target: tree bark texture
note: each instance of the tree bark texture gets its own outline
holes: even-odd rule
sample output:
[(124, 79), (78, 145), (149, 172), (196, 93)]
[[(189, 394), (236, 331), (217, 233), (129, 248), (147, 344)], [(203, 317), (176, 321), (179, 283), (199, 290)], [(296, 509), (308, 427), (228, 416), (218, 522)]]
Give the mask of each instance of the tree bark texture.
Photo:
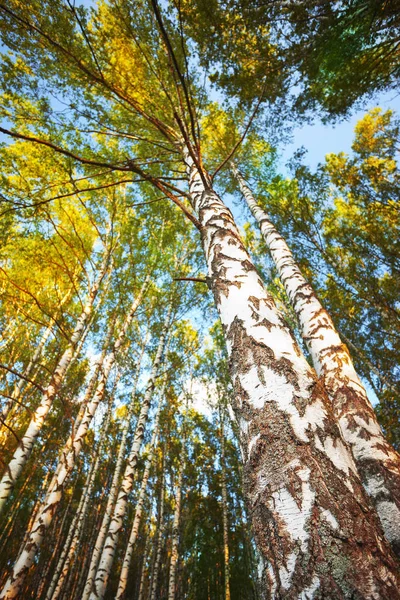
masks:
[(330, 316), (318, 299), (312, 287), (303, 276), (286, 242), (273, 225), (267, 213), (258, 206), (249, 187), (237, 168), (233, 164), (232, 169), (239, 183), (241, 191), (251, 212), (258, 223), (265, 241), (269, 249), (289, 299), (296, 313), (303, 338), (308, 346), (314, 366), (327, 391), (344, 438), (350, 446), (365, 489), (373, 501), (387, 538), (397, 553), (400, 554), (400, 456), (386, 440), (382, 433), (372, 406), (354, 367), (348, 350), (337, 332)]
[(272, 298), (265, 288), (244, 246), (231, 213), (213, 190), (207, 174), (200, 173), (191, 155), (184, 150), (184, 159), (187, 165), (192, 204), (201, 224), (202, 243), (208, 268), (209, 280), (225, 333), (235, 398), (235, 408), (242, 433), (245, 491), (257, 544), (264, 559), (264, 592), (266, 598), (322, 598), (326, 599), (351, 598), (399, 598), (397, 565), (375, 514), (365, 494), (349, 448), (343, 439), (324, 388), (302, 354), (291, 332), (279, 313)]

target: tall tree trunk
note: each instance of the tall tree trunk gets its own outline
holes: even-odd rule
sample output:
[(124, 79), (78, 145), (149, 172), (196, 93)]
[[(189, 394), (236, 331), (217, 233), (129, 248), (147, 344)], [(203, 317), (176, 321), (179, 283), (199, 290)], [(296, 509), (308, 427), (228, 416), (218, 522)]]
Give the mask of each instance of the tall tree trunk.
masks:
[(133, 302), (111, 351), (105, 361), (96, 391), (91, 401), (87, 404), (84, 415), (75, 434), (69, 438), (60, 458), (58, 466), (49, 487), (43, 506), (34, 523), (27, 542), (18, 560), (14, 565), (12, 573), (0, 595), (0, 599), (9, 599), (17, 597), (25, 577), (44, 538), (45, 533), (51, 522), (57, 507), (61, 500), (64, 486), (73, 469), (76, 459), (79, 454), (90, 424), (98, 406), (104, 395), (107, 381), (110, 373), (125, 337), (128, 328), (147, 288), (150, 279), (148, 275), (137, 297)]
[(150, 407), (166, 344), (166, 340), (172, 320), (173, 310), (173, 305), (170, 301), (152, 368), (136, 426), (134, 438), (121, 484), (99, 564), (97, 571), (93, 590), (90, 596), (90, 600), (99, 600), (104, 597), (119, 535), (122, 528), (129, 495), (132, 489), (146, 424)]
[(149, 453), (146, 460), (142, 481), (136, 506), (134, 518), (127, 546), (125, 553), (121, 570), (117, 592), (114, 600), (122, 600), (125, 594), (132, 557), (133, 551), (136, 541), (138, 535), (148, 481), (154, 457), (156, 443), (159, 431), (159, 420), (165, 388), (165, 383), (160, 392), (160, 401), (155, 419), (153, 432), (150, 444)]
[(102, 280), (107, 270), (110, 252), (107, 248), (104, 253), (104, 257), (97, 277), (91, 288), (83, 310), (76, 324), (69, 343), (55, 369), (50, 382), (43, 394), (39, 405), (35, 411), (26, 431), (19, 443), (10, 462), (9, 463), (0, 483), (0, 513), (3, 508), (16, 482), (31, 454), (34, 443), (41, 430), (54, 399), (63, 381), (66, 372), (74, 354), (75, 349), (84, 331), (85, 327), (90, 315)]
[[(54, 325), (54, 318), (52, 320), (43, 333), (32, 357), (26, 366), (22, 373), (23, 377), (20, 377), (16, 383), (10, 399), (6, 406), (3, 410), (0, 421), (1, 423), (5, 422), (17, 400), (20, 398), (23, 388), (26, 387), (27, 382), (26, 380), (31, 378), (31, 374), (39, 360), (42, 354), (47, 341), (53, 331)], [(64, 296), (61, 300), (56, 313), (59, 314), (62, 307), (71, 297), (73, 289), (72, 287)]]
[(78, 508), (71, 523), (66, 540), (51, 581), (47, 589), (45, 600), (57, 600), (60, 594), (78, 543), (86, 515), (92, 491), (97, 473), (100, 463), (101, 454), (106, 437), (111, 415), (112, 401), (111, 402), (112, 395), (110, 395), (109, 407), (102, 425), (101, 434), (93, 461), (84, 486), (82, 492)]
[(326, 389), (345, 440), (351, 447), (354, 458), (364, 486), (375, 506), (386, 536), (397, 553), (400, 554), (400, 456), (386, 440), (382, 433), (372, 406), (354, 368), (350, 354), (335, 328), (331, 318), (318, 299), (313, 289), (304, 277), (283, 237), (279, 233), (271, 222), (267, 213), (258, 206), (248, 186), (237, 168), (233, 164), (232, 169), (239, 183), (241, 191), (254, 217), (257, 221), (278, 271), (281, 280), (299, 321), (302, 335), (310, 351), (314, 366)]
[(374, 511), (367, 500), (349, 448), (344, 442), (323, 386), (307, 363), (287, 325), (280, 315), (271, 296), (266, 290), (244, 246), (232, 215), (214, 191), (206, 173), (200, 173), (189, 153), (183, 152), (188, 171), (191, 199), (201, 225), (201, 236), (209, 274), (208, 280), (212, 289), (225, 334), (235, 395), (234, 402), (242, 433), (242, 444), (244, 448), (245, 493), (258, 546), (265, 560), (264, 579), (265, 594), (272, 598), (310, 596), (328, 599), (363, 597), (399, 598), (397, 566)]
[(224, 568), (225, 584), (224, 588), (225, 596), (225, 600), (230, 600), (230, 578), (229, 555), (229, 538), (228, 533), (229, 529), (228, 516), (228, 501), (227, 497), (226, 474), (225, 445), (224, 413), (223, 408), (219, 404), (220, 434), (221, 462), (221, 489), (222, 503), (223, 525), (224, 564)]
[(149, 530), (146, 540), (143, 557), (140, 582), (139, 587), (138, 600), (143, 600), (145, 588), (146, 572), (146, 564), (148, 559), (151, 552), (151, 536)]
[(86, 600), (89, 598), (95, 579), (98, 565), (111, 518), (118, 491), (119, 483), (124, 461), (127, 438), (129, 433), (132, 418), (134, 410), (137, 387), (140, 374), (141, 363), (147, 346), (150, 329), (146, 337), (142, 346), (141, 351), (137, 365), (134, 379), (132, 393), (124, 428), (122, 434), (121, 441), (115, 465), (113, 476), (101, 525), (94, 546), (87, 575), (84, 589), (82, 595), (82, 600)]
[(185, 436), (183, 436), (182, 447), (179, 458), (179, 469), (175, 491), (175, 507), (173, 520), (172, 533), (171, 555), (168, 585), (168, 600), (175, 600), (176, 592), (176, 576), (179, 553), (180, 524), (181, 506), (182, 489), (183, 475), (185, 467), (186, 454), (185, 441)]
[(163, 453), (161, 478), (160, 489), (160, 496), (158, 512), (158, 527), (156, 540), (155, 555), (154, 567), (150, 584), (150, 595), (149, 600), (156, 600), (157, 596), (157, 591), (159, 571), (161, 562), (162, 545), (163, 539), (163, 534), (165, 526), (164, 519), (165, 491), (165, 447)]

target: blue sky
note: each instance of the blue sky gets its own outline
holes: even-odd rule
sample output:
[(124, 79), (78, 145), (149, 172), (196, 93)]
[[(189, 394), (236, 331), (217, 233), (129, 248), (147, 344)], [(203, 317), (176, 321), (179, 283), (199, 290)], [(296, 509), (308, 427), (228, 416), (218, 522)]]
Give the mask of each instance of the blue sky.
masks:
[(308, 152), (304, 162), (314, 170), (318, 163), (323, 161), (326, 154), (331, 153), (337, 153), (342, 151), (347, 153), (351, 153), (351, 146), (354, 136), (354, 128), (358, 120), (362, 118), (367, 111), (374, 107), (379, 106), (384, 110), (392, 109), (400, 114), (400, 92), (392, 91), (375, 96), (373, 100), (368, 101), (365, 105), (363, 109), (356, 112), (349, 118), (335, 125), (323, 125), (320, 121), (310, 125), (305, 125), (294, 130), (293, 135), (293, 142), (285, 146), (281, 152), (281, 166), (293, 155), (294, 151), (302, 146), (306, 148)]

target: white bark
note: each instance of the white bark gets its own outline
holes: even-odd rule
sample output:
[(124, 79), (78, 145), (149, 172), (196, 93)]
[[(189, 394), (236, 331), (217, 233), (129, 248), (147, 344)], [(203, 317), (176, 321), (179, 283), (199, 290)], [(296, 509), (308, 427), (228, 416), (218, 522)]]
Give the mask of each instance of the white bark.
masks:
[(160, 490), (160, 497), (158, 515), (158, 526), (156, 542), (155, 558), (154, 567), (152, 575), (150, 595), (150, 600), (156, 600), (158, 582), (158, 578), (161, 561), (162, 544), (163, 540), (163, 534), (165, 526), (164, 519), (165, 486), (165, 450), (163, 456)]
[(146, 564), (148, 559), (150, 559), (151, 551), (151, 538), (149, 530), (146, 542), (143, 557), (141, 576), (139, 588), (138, 600), (143, 600), (144, 592), (145, 588), (146, 572)]
[(257, 221), (275, 264), (290, 301), (297, 315), (302, 335), (308, 346), (314, 366), (327, 391), (344, 438), (350, 446), (365, 489), (372, 499), (381, 521), (386, 537), (400, 554), (400, 456), (385, 439), (378, 423), (375, 413), (364, 388), (355, 370), (349, 351), (337, 332), (330, 316), (318, 299), (313, 289), (302, 274), (286, 242), (273, 225), (267, 213), (257, 205), (250, 189), (236, 167), (232, 164), (232, 169), (239, 183), (241, 191), (254, 217)]
[(235, 408), (242, 433), (242, 445), (245, 449), (244, 458), (245, 490), (258, 547), (265, 560), (264, 588), (271, 598), (295, 598), (316, 595), (329, 599), (359, 597), (366, 598), (399, 598), (397, 566), (376, 517), (365, 496), (350, 450), (342, 438), (323, 387), (310, 367), (264, 286), (243, 244), (231, 213), (213, 190), (207, 173), (200, 173), (191, 155), (184, 148), (183, 153), (188, 171), (192, 204), (200, 222), (203, 247), (208, 268), (208, 279), (224, 329), (235, 396)]
[(156, 355), (153, 364), (152, 370), (143, 399), (132, 445), (115, 506), (97, 571), (93, 590), (90, 596), (90, 600), (99, 600), (103, 598), (107, 587), (108, 580), (114, 557), (119, 534), (122, 528), (129, 495), (132, 489), (140, 450), (142, 443), (149, 410), (164, 351), (166, 344), (166, 339), (172, 319), (172, 301), (168, 309), (160, 337)]
[(160, 392), (160, 402), (155, 419), (153, 432), (148, 455), (146, 461), (142, 481), (136, 506), (134, 518), (129, 538), (122, 565), (117, 592), (115, 600), (122, 600), (125, 594), (132, 557), (134, 548), (138, 534), (144, 504), (148, 481), (154, 457), (156, 443), (159, 430), (159, 420), (165, 388), (165, 385)]
[(90, 315), (102, 280), (106, 272), (109, 259), (109, 252), (107, 249), (104, 254), (104, 258), (99, 270), (99, 274), (91, 288), (83, 310), (76, 324), (69, 343), (57, 365), (50, 382), (43, 394), (39, 405), (36, 409), (27, 429), (13, 455), (0, 482), (0, 513), (3, 508), (14, 487), (16, 482), (31, 454), (34, 443), (42, 428), (48, 413), (53, 403), (55, 397), (62, 383), (69, 365), (71, 361), (76, 347), (84, 331), (85, 327)]
[(127, 330), (140, 303), (149, 281), (149, 276), (145, 281), (140, 292), (132, 304), (130, 311), (125, 319), (118, 336), (111, 350), (105, 360), (99, 382), (93, 397), (86, 407), (84, 415), (74, 436), (71, 436), (67, 442), (45, 499), (42, 508), (35, 521), (24, 549), (14, 566), (11, 574), (0, 596), (1, 600), (14, 598), (18, 596), (26, 575), (43, 540), (54, 515), (55, 511), (61, 500), (64, 486), (73, 469), (76, 459), (80, 452), (85, 437), (98, 406), (104, 395), (108, 377), (114, 364), (117, 355), (121, 348)]
[(133, 414), (141, 363), (148, 343), (149, 331), (144, 341), (137, 365), (133, 385), (132, 393), (124, 428), (122, 432), (121, 441), (116, 461), (110, 489), (108, 493), (107, 502), (101, 525), (94, 546), (83, 592), (81, 600), (86, 600), (89, 598), (95, 579), (98, 565), (111, 518), (119, 486), (120, 479), (124, 461), (127, 438), (130, 428)]
[(171, 556), (170, 563), (168, 589), (168, 600), (175, 600), (176, 590), (176, 574), (179, 555), (178, 548), (179, 550), (179, 540), (182, 491), (183, 473), (184, 473), (186, 456), (185, 441), (185, 437), (183, 437), (182, 444), (182, 448), (179, 459), (179, 469), (175, 491), (175, 507), (173, 520), (172, 533)]
[(51, 581), (46, 593), (45, 600), (57, 600), (62, 590), (64, 582), (69, 570), (70, 563), (74, 556), (80, 537), (81, 532), (86, 515), (91, 495), (100, 463), (100, 459), (108, 428), (111, 414), (112, 402), (110, 401), (108, 410), (105, 417), (102, 425), (101, 434), (93, 461), (85, 482), (78, 507), (69, 529), (68, 535), (59, 558)]

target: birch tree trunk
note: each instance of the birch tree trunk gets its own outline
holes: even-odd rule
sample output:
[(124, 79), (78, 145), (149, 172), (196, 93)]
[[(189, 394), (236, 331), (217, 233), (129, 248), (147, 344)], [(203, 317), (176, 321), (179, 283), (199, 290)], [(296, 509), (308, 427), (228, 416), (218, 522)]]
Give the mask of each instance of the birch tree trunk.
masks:
[(104, 395), (107, 381), (117, 355), (121, 348), (127, 330), (146, 290), (150, 279), (150, 274), (146, 279), (136, 299), (134, 300), (111, 351), (105, 361), (96, 391), (91, 401), (87, 404), (84, 415), (75, 434), (69, 438), (60, 458), (58, 466), (49, 487), (43, 506), (34, 523), (27, 542), (5, 586), (0, 595), (0, 599), (9, 599), (17, 597), (26, 575), (43, 540), (47, 529), (61, 500), (64, 486), (73, 469), (76, 459), (79, 454), (91, 422), (98, 406)]
[(175, 492), (175, 506), (172, 530), (172, 542), (168, 587), (168, 600), (175, 600), (176, 590), (176, 574), (179, 555), (180, 520), (181, 510), (182, 486), (185, 465), (186, 449), (184, 446), (185, 442), (185, 438), (182, 439), (182, 449), (179, 458), (179, 469)]
[(50, 382), (43, 394), (39, 405), (35, 411), (33, 416), (24, 435), (20, 441), (14, 453), (0, 482), (0, 513), (3, 508), (14, 487), (16, 482), (31, 454), (34, 443), (42, 428), (48, 413), (53, 403), (55, 397), (62, 383), (69, 365), (73, 357), (75, 349), (83, 333), (93, 307), (94, 302), (103, 278), (106, 272), (110, 255), (109, 250), (105, 250), (104, 256), (97, 278), (91, 288), (83, 310), (76, 324), (70, 341), (55, 369)]
[(263, 574), (265, 597), (344, 599), (400, 598), (397, 566), (374, 511), (367, 500), (349, 448), (342, 437), (323, 386), (310, 367), (264, 286), (243, 244), (231, 213), (216, 194), (206, 173), (200, 173), (191, 155), (184, 150), (184, 158), (188, 171), (192, 204), (200, 222), (202, 242), (209, 273), (208, 279), (224, 329), (235, 396), (234, 403), (241, 429), (244, 452), (245, 491), (257, 544), (265, 562)]
[(104, 597), (119, 535), (122, 528), (129, 495), (132, 489), (140, 450), (153, 394), (166, 344), (166, 340), (172, 319), (172, 312), (173, 306), (171, 300), (165, 319), (152, 369), (143, 400), (130, 453), (128, 459), (110, 524), (94, 582), (94, 588), (90, 595), (90, 600), (99, 600)]
[[(11, 395), (11, 398), (3, 410), (1, 417), (1, 423), (5, 422), (16, 401), (21, 395), (22, 391), (31, 375), (43, 352), (45, 345), (53, 330), (54, 324), (54, 318), (51, 323), (47, 327), (43, 333), (32, 357), (22, 373), (24, 377), (21, 377), (15, 385), (14, 389)], [(59, 314), (62, 307), (71, 297), (73, 289), (71, 288), (64, 296), (61, 300), (56, 313)]]
[(139, 531), (139, 527), (142, 515), (148, 481), (154, 457), (156, 443), (159, 431), (159, 420), (165, 388), (165, 383), (160, 392), (160, 402), (155, 419), (153, 432), (150, 444), (149, 454), (146, 460), (141, 486), (136, 506), (134, 518), (127, 546), (125, 553), (121, 570), (117, 592), (114, 600), (122, 600), (125, 594), (132, 557), (134, 548)]
[(119, 483), (124, 461), (127, 438), (130, 429), (134, 408), (134, 403), (136, 396), (141, 364), (149, 338), (149, 329), (143, 344), (136, 369), (131, 399), (125, 424), (122, 434), (121, 441), (115, 466), (113, 477), (108, 495), (106, 508), (103, 517), (99, 532), (96, 538), (91, 558), (87, 576), (81, 600), (86, 600), (89, 598), (95, 579), (98, 565), (111, 518), (118, 490)]
[(158, 583), (158, 578), (161, 561), (161, 557), (163, 537), (164, 527), (165, 527), (164, 520), (165, 483), (165, 449), (163, 455), (162, 467), (160, 491), (160, 495), (158, 515), (158, 528), (156, 541), (155, 558), (154, 567), (150, 587), (150, 600), (156, 600), (157, 587)]
[(69, 529), (68, 535), (66, 540), (51, 581), (46, 593), (45, 600), (57, 600), (60, 594), (78, 543), (83, 525), (92, 491), (100, 462), (101, 453), (106, 437), (111, 415), (112, 403), (110, 399), (109, 407), (101, 429), (101, 434), (95, 455), (82, 492), (80, 502)]
[(286, 242), (273, 225), (267, 213), (258, 206), (248, 186), (237, 168), (233, 164), (232, 168), (248, 206), (259, 225), (263, 236), (270, 251), (282, 282), (299, 321), (302, 335), (308, 346), (314, 366), (326, 389), (345, 440), (350, 446), (365, 489), (373, 501), (387, 538), (397, 553), (400, 554), (400, 456), (385, 439), (378, 423), (375, 413), (364, 388), (355, 370), (348, 350), (337, 332), (330, 316), (318, 299), (312, 287), (303, 276)]
[(146, 565), (147, 561), (150, 556), (151, 552), (151, 541), (150, 530), (147, 537), (144, 551), (142, 567), (141, 574), (140, 583), (139, 587), (138, 600), (143, 600), (145, 586), (146, 572)]
[(228, 533), (229, 529), (228, 516), (228, 501), (227, 497), (226, 474), (225, 449), (225, 439), (224, 416), (223, 407), (219, 406), (220, 430), (221, 464), (221, 489), (222, 503), (223, 525), (224, 562), (225, 588), (224, 586), (225, 596), (225, 600), (230, 600), (230, 578), (229, 555), (229, 538)]

